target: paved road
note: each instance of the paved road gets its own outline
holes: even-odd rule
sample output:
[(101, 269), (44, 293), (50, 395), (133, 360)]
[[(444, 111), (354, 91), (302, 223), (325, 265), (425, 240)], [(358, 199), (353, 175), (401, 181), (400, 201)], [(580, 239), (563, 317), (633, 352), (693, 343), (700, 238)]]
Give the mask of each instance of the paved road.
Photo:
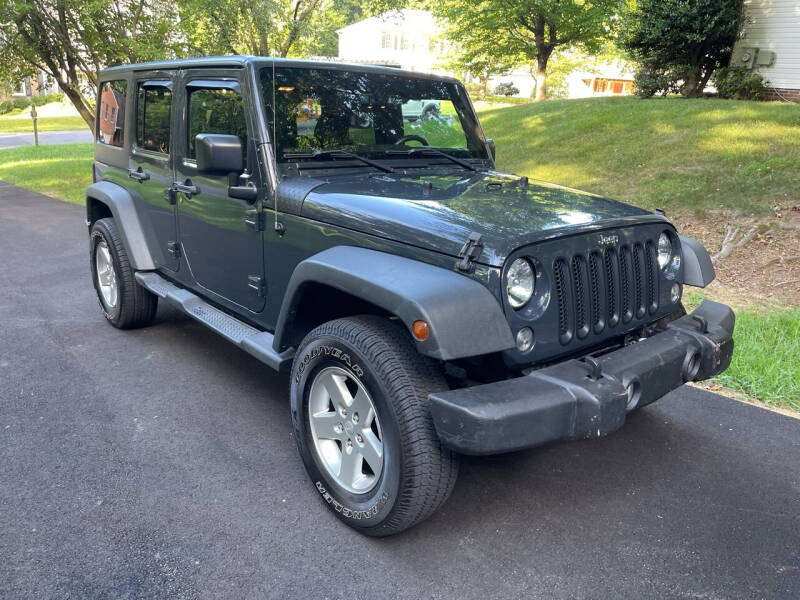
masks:
[[(93, 142), (93, 134), (87, 129), (79, 129), (81, 130), (41, 132), (39, 134), (39, 141), (40, 145)], [(0, 134), (0, 149), (34, 145), (34, 138), (33, 133), (14, 133), (10, 134)]]
[(623, 430), (602, 440), (561, 445), (499, 457), (464, 459), (457, 487), (441, 512), (409, 532), (386, 540), (364, 539), (331, 517), (307, 479), (290, 434), (286, 380), (196, 324), (168, 310), (161, 311), (156, 326), (122, 333), (104, 323), (90, 285), (82, 209), (0, 184), (0, 598), (389, 598), (655, 598), (800, 598), (800, 421), (695, 389), (684, 389), (631, 417)]

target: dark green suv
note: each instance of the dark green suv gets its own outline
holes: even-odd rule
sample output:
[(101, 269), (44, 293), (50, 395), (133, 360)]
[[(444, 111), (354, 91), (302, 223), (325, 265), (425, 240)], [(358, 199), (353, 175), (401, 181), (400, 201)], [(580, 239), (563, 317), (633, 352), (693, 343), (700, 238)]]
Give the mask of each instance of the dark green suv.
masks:
[(290, 406), (298, 449), (317, 492), (341, 520), (371, 536), (400, 532), (430, 515), (445, 501), (455, 482), (459, 455), (500, 453), (557, 441), (600, 437), (622, 426), (628, 414), (689, 381), (705, 379), (723, 371), (731, 361), (734, 317), (728, 306), (706, 301), (688, 316), (680, 303), (684, 285), (705, 286), (715, 277), (708, 254), (697, 242), (679, 235), (665, 216), (582, 192), (495, 170), (493, 142), (485, 137), (463, 85), (456, 80), (384, 68), (237, 56), (114, 67), (100, 72), (93, 185), (86, 190), (92, 276), (105, 318), (119, 329), (147, 325), (162, 298), (271, 367), (290, 373)]

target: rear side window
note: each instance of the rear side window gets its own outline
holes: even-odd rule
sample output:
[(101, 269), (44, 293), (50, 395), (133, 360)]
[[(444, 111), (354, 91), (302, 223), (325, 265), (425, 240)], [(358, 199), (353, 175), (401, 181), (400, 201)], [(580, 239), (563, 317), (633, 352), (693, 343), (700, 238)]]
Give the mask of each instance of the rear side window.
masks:
[(166, 86), (139, 85), (137, 97), (137, 146), (149, 150), (166, 154), (169, 152), (170, 130), (170, 116), (172, 93)]
[(101, 84), (98, 107), (97, 132), (97, 140), (101, 143), (122, 148), (124, 142), (125, 108), (127, 92), (127, 82), (123, 80), (106, 81)]
[(188, 128), (187, 126), (189, 158), (196, 159), (195, 140), (196, 136), (201, 133), (226, 134), (236, 135), (240, 138), (244, 152), (247, 146), (247, 134), (242, 95), (233, 90), (221, 88), (195, 88), (189, 90)]

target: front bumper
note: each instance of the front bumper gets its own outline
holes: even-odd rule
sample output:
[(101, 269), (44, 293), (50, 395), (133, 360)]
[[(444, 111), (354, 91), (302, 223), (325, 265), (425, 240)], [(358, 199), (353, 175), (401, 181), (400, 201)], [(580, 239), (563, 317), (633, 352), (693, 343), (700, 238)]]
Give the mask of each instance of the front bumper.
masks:
[(528, 375), (494, 383), (429, 394), (430, 406), (437, 433), (445, 445), (461, 453), (477, 455), (501, 453), (553, 442), (601, 437), (621, 427), (628, 411), (653, 402), (686, 382), (707, 379), (724, 371), (730, 365), (733, 349), (734, 314), (728, 306), (705, 299), (694, 312), (669, 323), (666, 329), (652, 336), (596, 358), (573, 359), (534, 371)]

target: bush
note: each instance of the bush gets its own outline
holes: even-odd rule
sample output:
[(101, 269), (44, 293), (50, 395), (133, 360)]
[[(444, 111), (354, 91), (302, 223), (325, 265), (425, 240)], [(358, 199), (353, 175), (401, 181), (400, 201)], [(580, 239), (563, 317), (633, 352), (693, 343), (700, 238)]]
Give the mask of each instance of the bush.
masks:
[(681, 74), (679, 69), (651, 69), (644, 67), (640, 67), (636, 72), (634, 77), (635, 93), (639, 98), (649, 98), (657, 94), (666, 95), (670, 93), (676, 93), (680, 91)]
[(6, 114), (14, 110), (13, 102), (7, 100), (5, 101), (0, 102), (0, 114)]
[(765, 83), (764, 78), (760, 75), (753, 73), (742, 67), (726, 67), (715, 71), (712, 77), (714, 84), (717, 89), (719, 97), (727, 99), (750, 100), (759, 100), (763, 97), (765, 89)]
[(24, 109), (30, 106), (30, 100), (26, 97), (17, 97), (12, 100), (13, 108), (16, 109)]
[(494, 95), (510, 97), (519, 94), (520, 90), (511, 82), (506, 82), (498, 84), (493, 91)]

